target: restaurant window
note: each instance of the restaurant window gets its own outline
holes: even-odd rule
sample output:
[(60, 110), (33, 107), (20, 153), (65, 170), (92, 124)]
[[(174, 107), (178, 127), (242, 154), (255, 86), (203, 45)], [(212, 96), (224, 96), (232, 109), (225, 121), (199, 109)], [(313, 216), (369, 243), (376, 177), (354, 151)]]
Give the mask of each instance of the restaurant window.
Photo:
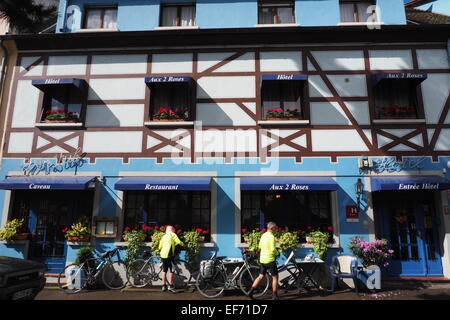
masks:
[(266, 224), (271, 221), (275, 222), (282, 229), (286, 228), (290, 231), (301, 231), (300, 241), (305, 242), (305, 235), (308, 231), (319, 230), (330, 233), (330, 242), (333, 242), (332, 229), (331, 196), (330, 191), (242, 191), (241, 198), (241, 225), (244, 230), (251, 230), (255, 228), (266, 229)]
[(196, 8), (194, 4), (187, 4), (185, 5), (161, 5), (161, 11), (160, 26), (175, 26), (188, 27), (196, 25)]
[(110, 6), (108, 7), (91, 7), (86, 9), (85, 14), (84, 29), (117, 29), (117, 7)]
[(262, 98), (263, 118), (266, 119), (278, 118), (301, 119), (303, 118), (303, 111), (302, 109), (303, 101), (304, 81), (277, 81), (263, 81), (262, 90)]
[(258, 24), (287, 24), (295, 22), (294, 13), (294, 1), (269, 2), (271, 1), (259, 1)]
[[(211, 196), (209, 191), (126, 191), (124, 227), (133, 228), (137, 227), (140, 228), (143, 224), (149, 227), (172, 225), (178, 230), (187, 231), (198, 228), (210, 231), (211, 212)], [(210, 232), (205, 235), (206, 241), (210, 241)], [(148, 234), (148, 242), (150, 239), (150, 234)]]
[(361, 23), (373, 21), (373, 16), (377, 14), (373, 6), (375, 5), (373, 1), (366, 1), (344, 0), (340, 0), (340, 10), (341, 22), (345, 22), (350, 23), (354, 22)]
[(399, 80), (382, 81), (374, 87), (374, 93), (376, 117), (378, 119), (418, 119), (416, 84), (406, 79), (397, 79)]

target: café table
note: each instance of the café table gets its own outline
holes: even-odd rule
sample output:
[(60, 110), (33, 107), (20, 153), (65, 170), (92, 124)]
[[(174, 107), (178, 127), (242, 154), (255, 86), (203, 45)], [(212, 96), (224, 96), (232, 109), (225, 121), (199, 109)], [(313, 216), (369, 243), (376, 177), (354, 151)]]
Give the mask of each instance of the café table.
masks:
[(314, 280), (314, 275), (325, 263), (324, 261), (316, 257), (311, 258), (313, 259), (301, 258), (295, 258), (295, 262), (302, 272), (303, 273), (303, 277), (301, 281), (300, 287), (306, 289), (310, 286), (312, 286), (320, 290), (324, 289)]

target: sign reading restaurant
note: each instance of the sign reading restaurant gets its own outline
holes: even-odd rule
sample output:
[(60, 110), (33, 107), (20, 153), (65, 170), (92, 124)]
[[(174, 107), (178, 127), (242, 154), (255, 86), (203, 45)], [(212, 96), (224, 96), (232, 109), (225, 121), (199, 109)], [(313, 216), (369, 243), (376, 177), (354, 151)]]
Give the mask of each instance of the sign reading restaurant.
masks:
[(146, 184), (144, 188), (144, 190), (178, 190), (179, 186), (180, 185), (156, 185)]

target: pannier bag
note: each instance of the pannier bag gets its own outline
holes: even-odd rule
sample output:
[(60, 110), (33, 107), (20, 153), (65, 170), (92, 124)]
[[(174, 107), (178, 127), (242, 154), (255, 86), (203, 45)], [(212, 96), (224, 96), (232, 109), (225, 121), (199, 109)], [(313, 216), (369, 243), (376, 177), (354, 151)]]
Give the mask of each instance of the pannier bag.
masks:
[(214, 274), (214, 269), (215, 265), (214, 260), (204, 260), (200, 262), (200, 273), (203, 278), (211, 278)]

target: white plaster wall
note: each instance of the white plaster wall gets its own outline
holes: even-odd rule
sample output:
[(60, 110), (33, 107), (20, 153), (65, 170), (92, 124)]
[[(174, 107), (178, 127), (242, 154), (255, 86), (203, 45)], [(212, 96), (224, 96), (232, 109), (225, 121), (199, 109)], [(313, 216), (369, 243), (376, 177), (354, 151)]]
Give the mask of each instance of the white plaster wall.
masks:
[[(425, 112), (425, 116), (428, 123), (437, 123), (439, 119), (443, 109), (446, 101), (450, 93), (450, 74), (429, 74), (427, 79), (421, 83), (422, 89), (423, 100)], [(447, 118), (446, 123), (449, 123)]]
[(332, 97), (332, 95), (325, 83), (320, 76), (317, 76), (313, 75), (315, 76), (310, 76), (308, 77), (309, 87), (309, 91), (310, 97)]
[(261, 71), (265, 72), (270, 71), (302, 71), (302, 57), (301, 52), (295, 51), (277, 51), (273, 52), (267, 51), (269, 52), (260, 52), (260, 67)]
[(140, 55), (100, 55), (92, 57), (91, 72), (92, 75), (101, 74), (145, 74), (147, 70), (147, 55), (142, 54)]
[(84, 75), (86, 72), (86, 68), (87, 56), (50, 56), (48, 64), (47, 75)]
[(313, 51), (312, 54), (320, 66), (322, 70), (364, 70), (365, 68), (363, 51), (355, 51), (339, 50), (337, 51)]
[(328, 75), (328, 79), (330, 80), (337, 92), (339, 96), (344, 97), (363, 97), (367, 96), (367, 84), (365, 75)]
[(249, 52), (231, 61), (219, 68), (214, 71), (215, 72), (254, 72), (255, 70), (255, 56), (253, 52)]
[(120, 126), (118, 127), (127, 126), (142, 126), (144, 118), (144, 105), (134, 104), (119, 104), (115, 105), (87, 106), (86, 125), (88, 127), (111, 127)]
[[(19, 72), (23, 72), (24, 71), (32, 64), (37, 61), (40, 57), (25, 57), (21, 59), (21, 63), (19, 68)], [(29, 71), (24, 74), (26, 76), (38, 76), (42, 75), (43, 71), (43, 62), (42, 62), (35, 66)]]
[[(166, 130), (162, 131), (156, 130), (152, 132), (159, 135), (169, 140), (176, 141), (179, 145), (187, 148), (191, 148), (191, 136), (187, 130), (183, 129), (173, 130), (168, 131)], [(147, 136), (147, 149), (151, 148), (161, 143), (162, 141), (158, 139), (151, 136)], [(155, 152), (181, 152), (180, 148), (176, 148), (171, 146), (166, 146), (156, 150)], [(186, 134), (187, 133), (189, 134), (183, 138), (176, 140), (174, 140), (175, 137), (182, 134)]]
[(120, 78), (118, 79), (91, 79), (89, 85), (89, 90), (88, 99), (93, 100), (115, 100), (138, 99), (145, 99), (145, 86), (144, 78)]
[[(197, 120), (202, 121), (202, 125), (232, 126), (247, 126), (254, 125), (257, 123), (237, 105), (233, 103), (209, 103), (207, 104), (197, 104)], [(255, 103), (251, 103), (253, 110), (255, 107)]]
[(368, 151), (368, 149), (361, 138), (356, 130), (312, 130), (312, 147), (313, 151)]
[(410, 50), (370, 50), (369, 53), (370, 61), (370, 65), (372, 70), (392, 70), (413, 69), (412, 55)]
[(195, 137), (195, 151), (198, 152), (249, 152), (256, 152), (257, 148), (256, 130), (229, 130), (197, 130)]
[(191, 73), (193, 70), (193, 55), (190, 53), (184, 53), (182, 54), (153, 54), (152, 58), (151, 73)]
[(142, 132), (132, 131), (106, 131), (104, 132), (85, 132), (84, 135), (83, 148), (83, 152), (94, 153), (103, 153), (126, 152), (142, 152)]
[(33, 136), (33, 132), (20, 132), (16, 133), (10, 133), (9, 143), (8, 148), (8, 152), (11, 153), (30, 153), (32, 149)]
[[(311, 109), (310, 107), (311, 117), (311, 124), (316, 125), (351, 125), (350, 121), (340, 106), (337, 102), (321, 102), (319, 103), (311, 103)], [(370, 120), (367, 102), (358, 102), (355, 101), (351, 102), (347, 102), (345, 103), (347, 107), (354, 117), (357, 122), (361, 125), (366, 124), (370, 124)]]
[(424, 69), (446, 69), (450, 68), (447, 50), (443, 49), (418, 49), (417, 52), (418, 62), (419, 68)]
[(442, 129), (442, 130), (436, 143), (435, 151), (449, 151), (450, 149), (450, 129)]
[(12, 128), (34, 127), (35, 125), (39, 99), (40, 90), (35, 87), (31, 84), (31, 80), (20, 80), (18, 82), (13, 114), (12, 121)]
[(224, 76), (220, 77), (203, 77), (197, 80), (197, 98), (255, 98), (255, 78), (252, 76)]
[(199, 53), (198, 55), (197, 70), (198, 72), (202, 72), (228, 58), (235, 54), (235, 52), (219, 52), (217, 53)]

